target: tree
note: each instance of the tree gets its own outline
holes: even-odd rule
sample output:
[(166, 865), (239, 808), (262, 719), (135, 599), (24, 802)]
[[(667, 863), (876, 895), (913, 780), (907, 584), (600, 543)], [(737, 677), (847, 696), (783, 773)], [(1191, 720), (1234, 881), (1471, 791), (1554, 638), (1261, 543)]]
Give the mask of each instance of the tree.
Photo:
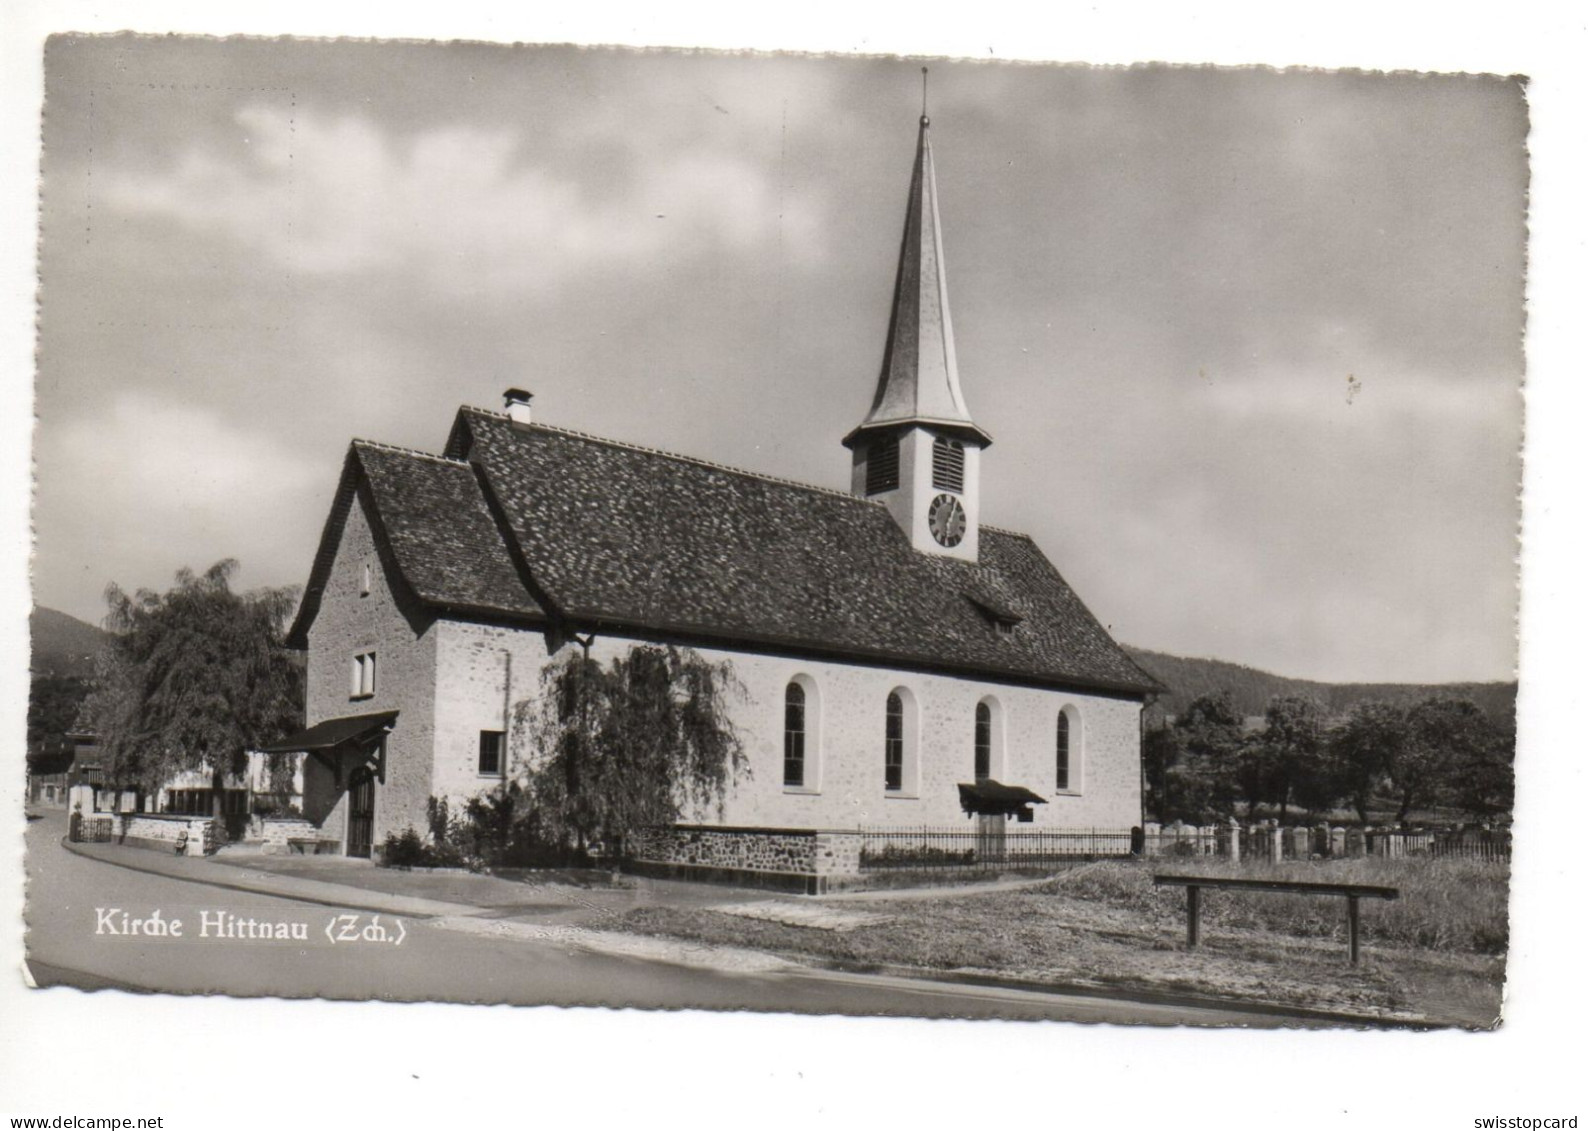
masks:
[(1453, 788), (1453, 800), (1467, 814), (1485, 821), (1509, 815), (1514, 802), (1515, 714), (1497, 724), (1491, 722), (1489, 742), (1481, 752), (1458, 767)]
[(87, 679), (78, 676), (33, 673), (27, 713), (27, 763), (30, 773), (61, 773), (71, 765), (76, 747), (66, 736), (73, 730), (79, 712), (90, 689)]
[(1142, 745), (1143, 775), (1145, 779), (1147, 795), (1145, 809), (1161, 821), (1167, 821), (1178, 815), (1177, 805), (1179, 800), (1170, 787), (1171, 774), (1179, 761), (1180, 751), (1174, 728), (1160, 721), (1146, 730)]
[(729, 700), (743, 693), (728, 662), (710, 663), (688, 648), (638, 645), (606, 667), (573, 649), (543, 670), (540, 701), (519, 703), (515, 715), (532, 748), (526, 788), (541, 829), (581, 857), (596, 842), (621, 852), (628, 837), (644, 828), (678, 822), (683, 813), (723, 804), (728, 786), (748, 769), (742, 747), (729, 716)]
[[(1267, 798), (1279, 804), (1279, 819), (1284, 822), (1291, 802), (1305, 803), (1311, 809), (1331, 791), (1320, 785), (1325, 776), (1322, 756), (1324, 723), (1322, 707), (1310, 698), (1298, 696), (1279, 696), (1270, 700), (1265, 715), (1265, 728), (1259, 742), (1264, 758), (1263, 788)], [(1328, 808), (1327, 800), (1321, 807)]]
[(1200, 696), (1190, 703), (1184, 715), (1176, 720), (1175, 729), (1180, 758), (1169, 774), (1169, 781), (1183, 811), (1197, 819), (1212, 814), (1229, 814), (1242, 791), (1243, 747), (1243, 725), (1229, 692), (1222, 691), (1215, 694)]
[(1400, 761), (1409, 739), (1409, 729), (1405, 710), (1391, 704), (1374, 701), (1365, 701), (1358, 704), (1329, 739), (1327, 749), (1327, 771), (1334, 784), (1335, 795), (1347, 801), (1365, 825), (1369, 820), (1369, 808), (1375, 794), (1393, 766)]
[(27, 715), (27, 741), (30, 749), (61, 738), (72, 730), (78, 713), (89, 690), (87, 679), (73, 675), (33, 674), (31, 679), (30, 694)]
[(1407, 714), (1408, 740), (1389, 769), (1389, 777), (1398, 796), (1399, 804), (1396, 820), (1403, 823), (1412, 809), (1452, 797), (1455, 776), (1462, 769), (1482, 761), (1492, 748), (1494, 740), (1493, 728), (1485, 714), (1471, 700), (1432, 695), (1414, 706)]
[(221, 815), (225, 774), (243, 771), (247, 751), (300, 725), (303, 714), (303, 668), (283, 644), (283, 633), (298, 596), (295, 587), (236, 593), (230, 587), (238, 562), (227, 558), (198, 575), (185, 568), (176, 575), (174, 587), (162, 594), (143, 589), (129, 595), (113, 582), (107, 589), (107, 627), (113, 634), (96, 671), (96, 686), (85, 705), (85, 722), (95, 731), (113, 781), (152, 792), (184, 770), (211, 773), (216, 817)]

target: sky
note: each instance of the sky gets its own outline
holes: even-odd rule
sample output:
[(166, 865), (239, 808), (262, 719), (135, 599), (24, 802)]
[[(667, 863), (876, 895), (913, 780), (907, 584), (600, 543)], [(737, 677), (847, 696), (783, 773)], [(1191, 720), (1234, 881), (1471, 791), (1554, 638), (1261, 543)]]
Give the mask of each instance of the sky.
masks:
[[(497, 408), (505, 386), (533, 389), (538, 420), (844, 490), (850, 465), (839, 440), (866, 412), (880, 363), (921, 97), (919, 60), (472, 45), (57, 37), (46, 52), (33, 583), (37, 602), (97, 622), (106, 586), (166, 588), (177, 569), (236, 556), (248, 586), (303, 583), (352, 436), (438, 451), (460, 403)], [(983, 462), (983, 521), (1030, 533), (1118, 640), (1328, 680), (1447, 681), (1514, 675), (1528, 114), (1520, 81), (1485, 77), (1188, 67), (1091, 67), (936, 60), (929, 80), (933, 143), (961, 381), (973, 416), (995, 439)]]

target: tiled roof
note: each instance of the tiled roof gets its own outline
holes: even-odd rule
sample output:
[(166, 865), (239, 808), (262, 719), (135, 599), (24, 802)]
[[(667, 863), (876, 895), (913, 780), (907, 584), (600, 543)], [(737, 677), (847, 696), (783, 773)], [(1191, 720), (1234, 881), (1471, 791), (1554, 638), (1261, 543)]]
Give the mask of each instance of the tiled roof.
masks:
[(358, 441), (354, 446), (365, 473), (379, 518), (404, 577), (422, 601), (455, 608), (494, 611), (517, 616), (534, 616), (544, 612), (519, 574), (470, 464)]
[[(1135, 692), (1151, 691), (1157, 685), (1123, 653), (1028, 537), (983, 527), (978, 564), (917, 553), (883, 506), (852, 496), (542, 426), (517, 427), (498, 414), (463, 409), (448, 452), (479, 464), (496, 510), (534, 583), (560, 614), (573, 620), (967, 672)], [(1012, 632), (1001, 632), (983, 607), (991, 602), (1021, 618)]]
[[(978, 564), (917, 553), (883, 506), (853, 496), (540, 425), (523, 428), (494, 413), (464, 408), (457, 418), (446, 458), (355, 441), (292, 638), (304, 646), (352, 498), (365, 490), (392, 563), (415, 597), (443, 613), (451, 611), (533, 622), (564, 620), (575, 628), (596, 627), (976, 675), (1140, 694), (1158, 686), (1119, 649), (1029, 537), (983, 526)], [(1003, 632), (987, 609), (1019, 621)]]
[(316, 616), (351, 504), (360, 490), (368, 494), (382, 549), (408, 593), (424, 604), (445, 609), (532, 618), (544, 613), (521, 579), (476, 478), (476, 469), (464, 462), (356, 440), (350, 447), (305, 593), (287, 641), (295, 647), (306, 647), (308, 627)]

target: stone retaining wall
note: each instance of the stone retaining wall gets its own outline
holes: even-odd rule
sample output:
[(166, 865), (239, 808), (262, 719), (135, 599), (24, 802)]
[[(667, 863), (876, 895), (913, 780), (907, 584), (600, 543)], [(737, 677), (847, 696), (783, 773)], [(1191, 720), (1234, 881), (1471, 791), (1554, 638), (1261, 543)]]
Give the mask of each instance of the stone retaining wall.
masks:
[(173, 815), (128, 813), (118, 816), (117, 840), (123, 844), (190, 855), (207, 855), (215, 852), (223, 840), (215, 820), (206, 817)]
[(339, 848), (339, 843), (335, 837), (326, 835), (309, 820), (301, 818), (265, 818), (262, 823), (263, 851), (268, 854), (286, 855), (292, 851), (290, 840), (304, 841), (313, 840)]
[(639, 872), (817, 893), (825, 890), (842, 877), (858, 876), (861, 841), (859, 834), (813, 830), (767, 829), (681, 825), (649, 830), (636, 837), (633, 845), (636, 868)]

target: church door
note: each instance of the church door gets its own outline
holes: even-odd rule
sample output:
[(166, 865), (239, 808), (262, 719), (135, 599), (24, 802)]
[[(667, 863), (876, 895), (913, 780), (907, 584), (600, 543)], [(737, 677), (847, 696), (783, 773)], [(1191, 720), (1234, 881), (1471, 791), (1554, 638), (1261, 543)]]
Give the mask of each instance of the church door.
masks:
[(373, 771), (364, 768), (355, 772), (351, 779), (349, 789), (349, 804), (347, 856), (370, 858), (372, 848), (375, 796), (375, 783)]
[(1006, 817), (1002, 814), (981, 814), (977, 816), (977, 859), (983, 863), (1005, 863), (1006, 840)]

